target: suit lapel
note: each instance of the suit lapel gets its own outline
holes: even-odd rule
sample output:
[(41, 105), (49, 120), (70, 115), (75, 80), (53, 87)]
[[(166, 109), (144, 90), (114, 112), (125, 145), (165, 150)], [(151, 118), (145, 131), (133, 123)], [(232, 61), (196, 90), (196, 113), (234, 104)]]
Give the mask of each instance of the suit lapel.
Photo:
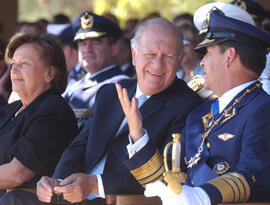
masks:
[[(154, 100), (151, 96), (139, 109), (142, 115), (143, 122), (144, 122), (150, 118), (152, 114), (153, 114), (159, 110), (163, 105), (163, 103), (154, 98)], [(121, 135), (124, 132), (128, 132), (128, 124), (126, 124), (120, 133)]]
[[(118, 102), (118, 107), (116, 109), (116, 115), (118, 112), (118, 116), (120, 112), (122, 114), (120, 118), (120, 119), (117, 120), (117, 123), (116, 128), (117, 128), (114, 133), (114, 137), (115, 136), (119, 128), (121, 123), (125, 116), (121, 105), (119, 99), (117, 100)], [(129, 100), (131, 101), (134, 96), (136, 91), (137, 81), (135, 82), (129, 87), (127, 87), (128, 91)], [(128, 129), (128, 124), (126, 123), (124, 127), (122, 129), (118, 135), (118, 136), (122, 134), (123, 132), (127, 132), (129, 128)]]
[[(101, 160), (104, 155), (108, 150), (108, 149), (115, 137), (115, 136), (124, 117), (124, 114), (115, 88), (108, 90), (110, 98), (106, 99), (102, 99), (102, 101), (96, 103), (100, 103), (103, 105), (99, 105), (103, 108), (102, 112), (95, 116), (95, 121), (92, 123), (95, 123), (91, 131), (90, 136), (91, 134), (91, 139), (88, 143), (88, 150), (92, 150), (87, 153), (86, 167), (88, 168), (88, 171), (92, 170), (98, 161)], [(130, 87), (129, 91), (129, 95), (131, 98), (134, 94), (136, 89), (136, 83)], [(110, 117), (104, 117), (104, 115), (108, 115)], [(108, 104), (108, 100), (110, 100), (109, 105)]]
[[(115, 121), (116, 124), (115, 125), (116, 128), (114, 132), (114, 136), (115, 136), (125, 116), (121, 105), (119, 100), (117, 97), (117, 107), (115, 107), (115, 115), (117, 115), (121, 118), (117, 118)], [(128, 90), (128, 94), (130, 102), (135, 94), (136, 90), (136, 83), (134, 83), (131, 87), (127, 88)], [(122, 129), (118, 135), (121, 135), (123, 132), (128, 131), (128, 125), (126, 124)], [(121, 115), (118, 114), (121, 113)]]
[(164, 103), (153, 96), (151, 97), (141, 106), (140, 110), (142, 114), (143, 120), (144, 121), (148, 119), (153, 114), (156, 112), (162, 107), (163, 104)]

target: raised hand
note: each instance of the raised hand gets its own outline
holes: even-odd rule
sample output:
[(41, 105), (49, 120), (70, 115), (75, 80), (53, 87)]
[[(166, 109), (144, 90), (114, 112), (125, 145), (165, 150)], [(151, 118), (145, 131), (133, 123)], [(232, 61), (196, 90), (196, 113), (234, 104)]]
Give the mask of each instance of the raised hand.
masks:
[(119, 100), (126, 117), (129, 128), (130, 135), (133, 142), (135, 142), (140, 138), (142, 137), (144, 133), (143, 129), (142, 120), (142, 116), (139, 110), (138, 109), (138, 100), (134, 97), (133, 96), (131, 103), (128, 96), (127, 88), (122, 88), (120, 84), (116, 83), (116, 87), (118, 95)]

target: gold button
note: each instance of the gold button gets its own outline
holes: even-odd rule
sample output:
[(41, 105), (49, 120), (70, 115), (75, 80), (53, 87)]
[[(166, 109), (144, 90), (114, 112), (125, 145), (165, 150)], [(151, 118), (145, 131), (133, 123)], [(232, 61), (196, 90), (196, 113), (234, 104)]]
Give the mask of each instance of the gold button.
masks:
[(210, 143), (208, 141), (206, 145), (209, 150), (210, 148)]

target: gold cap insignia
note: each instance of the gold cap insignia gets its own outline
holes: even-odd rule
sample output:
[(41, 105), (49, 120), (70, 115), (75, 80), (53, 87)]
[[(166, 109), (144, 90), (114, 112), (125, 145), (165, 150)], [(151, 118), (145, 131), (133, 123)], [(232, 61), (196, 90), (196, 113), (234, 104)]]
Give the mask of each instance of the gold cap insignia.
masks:
[(206, 20), (204, 22), (204, 27), (203, 25), (201, 32), (200, 30), (199, 35), (206, 33), (209, 31), (210, 17), (211, 12), (215, 10), (218, 11), (221, 15), (225, 15), (224, 14), (221, 10), (214, 6), (206, 15)]
[(235, 5), (241, 8), (246, 11), (247, 11), (247, 7), (246, 2), (245, 2), (241, 0), (236, 0), (238, 1), (235, 1), (234, 5)]
[(84, 29), (89, 29), (93, 27), (94, 23), (94, 17), (91, 15), (87, 13), (85, 13), (80, 19), (81, 28)]
[(215, 165), (213, 169), (217, 174), (221, 175), (225, 173), (229, 170), (230, 166), (229, 166), (228, 162), (224, 161), (225, 162), (221, 162)]
[(224, 141), (226, 141), (233, 138), (234, 137), (236, 136), (228, 133), (223, 133), (225, 134), (221, 134), (217, 136), (218, 138)]

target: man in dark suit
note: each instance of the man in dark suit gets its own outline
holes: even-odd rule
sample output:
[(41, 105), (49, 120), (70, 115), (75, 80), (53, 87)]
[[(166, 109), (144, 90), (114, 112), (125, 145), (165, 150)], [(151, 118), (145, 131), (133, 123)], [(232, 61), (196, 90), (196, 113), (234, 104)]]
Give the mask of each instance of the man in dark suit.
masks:
[[(261, 83), (257, 80), (265, 65), (267, 48), (270, 44), (270, 36), (250, 24), (225, 16), (219, 9), (215, 8), (210, 11), (205, 29), (205, 39), (194, 49), (205, 54), (200, 65), (204, 67), (205, 87), (214, 91), (219, 99), (213, 103), (207, 102), (201, 105), (189, 114), (182, 138), (181, 155), (182, 161), (181, 170), (187, 173), (186, 183), (179, 189), (174, 189), (174, 194), (160, 181), (146, 184), (145, 196), (160, 196), (164, 205), (183, 205), (187, 204), (192, 205), (202, 204), (206, 205), (231, 202), (244, 202), (248, 200), (265, 201), (269, 200), (270, 180), (270, 136), (269, 132), (270, 126), (270, 96), (265, 93), (261, 87)], [(156, 154), (151, 141), (146, 139), (144, 144), (140, 144), (140, 149), (125, 163), (140, 183), (140, 176), (144, 176), (144, 180), (150, 178), (152, 173), (160, 169), (161, 157)], [(152, 170), (142, 169), (147, 163)]]
[[(140, 185), (129, 172), (122, 162), (124, 160), (128, 158), (126, 148), (129, 143), (129, 135), (137, 134), (129, 131), (121, 105), (118, 99), (118, 95), (114, 84), (109, 84), (102, 87), (98, 92), (92, 114), (87, 124), (80, 134), (66, 150), (62, 156), (54, 173), (53, 177), (43, 177), (37, 185), (37, 195), (40, 200), (44, 202), (50, 202), (55, 199), (52, 194), (62, 194), (64, 199), (70, 202), (82, 204), (105, 204), (105, 195), (112, 194), (143, 193), (143, 189)], [(170, 139), (172, 133), (181, 131), (184, 126), (186, 116), (192, 109), (200, 104), (201, 100), (198, 95), (188, 88), (185, 82), (176, 78), (176, 72), (181, 62), (183, 47), (181, 33), (173, 24), (161, 18), (146, 21), (141, 25), (132, 41), (133, 64), (135, 64), (138, 80), (128, 80), (116, 86), (121, 95), (121, 86), (125, 89), (122, 90), (130, 99), (133, 98), (133, 105), (137, 105), (139, 100), (139, 108), (142, 114), (143, 125), (154, 144), (161, 150)], [(20, 191), (16, 191), (10, 194), (1, 202), (11, 204), (40, 204), (39, 200), (29, 193), (20, 193)], [(146, 101), (142, 104), (142, 98)], [(56, 179), (62, 179), (61, 183)]]
[(91, 12), (82, 12), (75, 20), (73, 24), (73, 30), (76, 32), (74, 40), (78, 45), (78, 60), (83, 69), (87, 71), (87, 72), (81, 80), (68, 87), (67, 88), (63, 95), (73, 109), (92, 108), (95, 101), (96, 93), (101, 86), (108, 83), (114, 83), (130, 77), (124, 75), (117, 63), (117, 57), (119, 50), (119, 45), (118, 40), (121, 36), (122, 32), (119, 26), (111, 21), (101, 16), (99, 16)]

